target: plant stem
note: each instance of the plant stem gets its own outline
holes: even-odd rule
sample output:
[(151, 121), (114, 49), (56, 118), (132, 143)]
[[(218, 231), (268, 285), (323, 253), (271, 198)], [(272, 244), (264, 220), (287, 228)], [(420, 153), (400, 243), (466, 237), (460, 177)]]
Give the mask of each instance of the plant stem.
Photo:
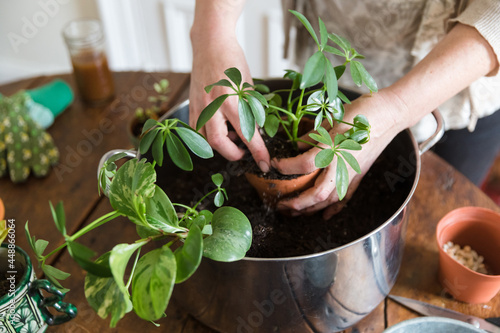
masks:
[[(102, 216), (83, 228), (73, 235), (67, 238), (68, 241), (73, 241), (77, 239), (88, 232), (108, 222), (121, 215), (121, 214), (116, 211), (114, 211)], [(46, 255), (42, 259), (44, 263), (47, 258), (53, 255), (67, 246), (66, 242), (61, 245)]]
[(77, 239), (88, 232), (108, 222), (121, 215), (118, 211), (113, 211), (109, 213), (102, 216), (83, 228), (68, 238), (71, 242)]
[(217, 188), (209, 192), (198, 201), (192, 208), (194, 210), (196, 210), (197, 206), (206, 198), (213, 193), (220, 190), (218, 189), (220, 188)]
[(128, 292), (128, 290), (132, 281), (132, 280), (136, 267), (139, 257), (141, 249), (142, 248), (139, 248), (135, 259), (134, 262), (129, 278), (127, 282), (126, 288)]
[(297, 141), (298, 142), (300, 142), (305, 143), (317, 148), (324, 149), (324, 148), (320, 146), (309, 141), (298, 138)]

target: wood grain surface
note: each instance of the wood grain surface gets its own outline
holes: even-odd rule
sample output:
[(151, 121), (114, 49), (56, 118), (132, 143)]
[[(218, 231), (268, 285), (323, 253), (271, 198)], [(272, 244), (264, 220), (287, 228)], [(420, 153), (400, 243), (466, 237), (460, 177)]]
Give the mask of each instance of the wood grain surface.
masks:
[[(108, 200), (98, 196), (96, 179), (98, 162), (102, 155), (111, 149), (132, 147), (126, 130), (136, 107), (146, 105), (147, 94), (153, 93), (152, 82), (166, 77), (170, 82), (169, 102), (170, 106), (188, 96), (189, 75), (184, 73), (163, 73), (119, 72), (114, 74), (116, 86), (116, 97), (110, 104), (101, 108), (88, 108), (80, 100), (71, 75), (39, 77), (0, 86), (0, 93), (7, 96), (21, 89), (30, 89), (49, 82), (55, 78), (62, 78), (74, 88), (76, 97), (72, 105), (58, 117), (49, 131), (61, 153), (60, 162), (47, 177), (38, 179), (31, 176), (24, 184), (12, 184), (8, 178), (0, 178), (0, 197), (4, 201), (7, 219), (16, 219), (16, 243), (30, 252), (24, 233), (24, 224), (28, 219), (32, 233), (50, 242), (49, 249), (53, 249), (64, 241), (53, 224), (48, 202), (64, 201), (68, 230), (72, 233), (91, 221), (111, 210)], [(438, 251), (435, 239), (435, 228), (440, 218), (453, 209), (465, 206), (480, 206), (500, 211), (499, 207), (463, 176), (432, 152), (427, 152), (422, 157), (422, 169), (419, 182), (409, 206), (409, 220), (406, 236), (406, 246), (398, 280), (390, 293), (425, 301), (465, 313), (483, 317), (500, 316), (500, 294), (486, 304), (473, 305), (455, 301), (445, 294), (437, 279)], [(65, 300), (76, 305), (79, 312), (77, 317), (70, 322), (60, 326), (49, 327), (48, 332), (185, 332), (206, 333), (215, 331), (203, 325), (172, 302), (167, 309), (167, 317), (159, 321), (161, 325), (158, 329), (152, 324), (141, 320), (133, 313), (122, 319), (114, 329), (109, 329), (109, 318), (104, 320), (97, 316), (86, 302), (83, 290), (84, 272), (72, 261), (66, 251), (54, 258), (53, 265), (73, 275), (64, 282), (70, 290)], [(370, 315), (346, 332), (381, 332), (387, 327), (419, 315), (386, 298)], [(101, 227), (100, 232), (81, 237), (81, 242), (101, 253), (110, 249), (116, 241), (124, 242), (136, 240), (135, 228), (123, 217)]]

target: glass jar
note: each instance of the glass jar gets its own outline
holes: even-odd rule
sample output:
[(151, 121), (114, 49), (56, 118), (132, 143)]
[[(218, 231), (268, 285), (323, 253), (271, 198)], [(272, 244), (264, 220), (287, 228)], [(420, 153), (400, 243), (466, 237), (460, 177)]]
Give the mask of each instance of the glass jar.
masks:
[(100, 22), (94, 19), (78, 19), (70, 22), (63, 30), (63, 36), (69, 51), (74, 71), (74, 75), (78, 89), (83, 100), (90, 105), (101, 105), (111, 100), (114, 95), (114, 82), (108, 64), (105, 49), (104, 36)]

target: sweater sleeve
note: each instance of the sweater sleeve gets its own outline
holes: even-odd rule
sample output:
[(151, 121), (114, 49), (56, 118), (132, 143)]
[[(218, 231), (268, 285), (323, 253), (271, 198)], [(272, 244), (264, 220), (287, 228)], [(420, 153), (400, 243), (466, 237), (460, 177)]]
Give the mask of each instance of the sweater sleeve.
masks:
[[(457, 22), (474, 27), (490, 45), (495, 53), (499, 64), (500, 62), (500, 0), (476, 0), (470, 2), (463, 12), (455, 18), (450, 20), (452, 24)], [(488, 76), (496, 76), (499, 72), (499, 65), (493, 71), (488, 74)]]

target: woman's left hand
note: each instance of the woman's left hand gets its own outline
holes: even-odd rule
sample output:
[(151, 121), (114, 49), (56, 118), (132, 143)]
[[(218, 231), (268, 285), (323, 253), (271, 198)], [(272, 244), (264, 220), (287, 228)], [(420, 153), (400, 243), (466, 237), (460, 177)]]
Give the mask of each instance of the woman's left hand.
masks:
[[(390, 93), (382, 90), (372, 95), (364, 95), (354, 101), (350, 104), (345, 106), (345, 121), (351, 122), (356, 115), (363, 114), (368, 118), (371, 128), (370, 140), (362, 146), (362, 151), (350, 151), (358, 161), (362, 172), (358, 174), (348, 166), (349, 174), (349, 187), (345, 197), (340, 202), (336, 187), (336, 177), (337, 161), (336, 157), (328, 167), (324, 168), (316, 180), (314, 186), (304, 191), (298, 196), (291, 199), (279, 201), (277, 208), (281, 210), (287, 210), (291, 215), (308, 214), (326, 208), (323, 214), (324, 219), (328, 219), (342, 209), (345, 204), (352, 196), (363, 177), (386, 146), (402, 129), (394, 116), (399, 106), (397, 97), (389, 98)], [(314, 162), (315, 156), (321, 150), (318, 148), (311, 148), (299, 156), (291, 158), (278, 160), (274, 159), (271, 163), (281, 174), (307, 174), (317, 169)], [(328, 131), (333, 139), (335, 135), (347, 131), (349, 127), (342, 124), (337, 124)], [(307, 148), (308, 144), (302, 144), (301, 148)], [(327, 121), (323, 126), (329, 128)], [(307, 134), (304, 139), (308, 138)]]

